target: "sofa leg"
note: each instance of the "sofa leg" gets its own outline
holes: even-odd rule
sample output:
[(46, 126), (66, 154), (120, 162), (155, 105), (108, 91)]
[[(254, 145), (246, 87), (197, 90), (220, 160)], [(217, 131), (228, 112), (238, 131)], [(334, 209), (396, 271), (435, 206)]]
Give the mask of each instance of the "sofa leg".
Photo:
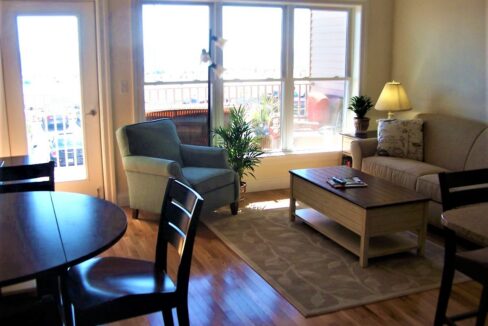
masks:
[(239, 202), (237, 201), (238, 202), (234, 202), (230, 204), (230, 207), (232, 215), (237, 215), (239, 206)]
[(134, 219), (138, 219), (139, 211), (138, 209), (132, 209), (132, 218)]

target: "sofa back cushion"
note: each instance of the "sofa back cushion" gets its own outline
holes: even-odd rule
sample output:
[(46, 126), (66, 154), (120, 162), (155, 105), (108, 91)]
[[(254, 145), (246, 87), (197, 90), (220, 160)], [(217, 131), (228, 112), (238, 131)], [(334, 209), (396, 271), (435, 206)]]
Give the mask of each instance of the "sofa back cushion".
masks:
[(468, 155), (465, 166), (464, 170), (470, 170), (477, 169), (488, 168), (488, 126), (476, 139)]
[(470, 151), (475, 141), (486, 127), (484, 123), (459, 117), (430, 113), (417, 114), (416, 118), (424, 120), (423, 130), (424, 136), (424, 162), (451, 170), (456, 171), (464, 170)]

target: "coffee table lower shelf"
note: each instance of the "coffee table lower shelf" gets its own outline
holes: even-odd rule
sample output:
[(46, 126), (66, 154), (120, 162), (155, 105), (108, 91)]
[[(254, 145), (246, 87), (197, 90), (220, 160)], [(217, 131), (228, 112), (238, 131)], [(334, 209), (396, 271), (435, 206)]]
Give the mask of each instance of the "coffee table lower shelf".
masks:
[[(316, 230), (326, 236), (357, 256), (360, 257), (360, 236), (344, 227), (338, 223), (317, 211), (311, 208), (296, 209), (295, 216), (299, 218)], [(369, 240), (369, 247), (368, 254), (366, 258), (379, 257), (407, 251), (418, 248), (417, 238), (409, 239), (407, 231), (372, 237)]]

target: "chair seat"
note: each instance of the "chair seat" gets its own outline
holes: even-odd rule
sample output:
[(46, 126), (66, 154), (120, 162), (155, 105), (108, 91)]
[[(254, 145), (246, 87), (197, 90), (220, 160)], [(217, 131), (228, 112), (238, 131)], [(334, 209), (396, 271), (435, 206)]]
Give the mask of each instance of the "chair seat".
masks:
[(92, 259), (75, 266), (69, 270), (67, 279), (69, 294), (78, 310), (82, 311), (85, 316), (96, 313), (103, 308), (104, 304), (110, 304), (111, 310), (118, 310), (123, 311), (141, 303), (146, 304), (149, 311), (154, 310), (154, 307), (150, 307), (151, 303), (160, 303), (153, 297), (169, 296), (164, 300), (171, 300), (170, 296), (176, 291), (176, 287), (170, 277), (165, 274), (156, 274), (154, 262), (118, 257), (105, 257)]
[(479, 282), (484, 283), (488, 282), (488, 248), (482, 248), (482, 249), (460, 252), (456, 254), (456, 265), (458, 270), (468, 275), (474, 279)]
[(488, 210), (488, 202), (484, 203), (479, 203), (458, 207), (444, 212), (441, 217), (441, 221), (444, 227), (448, 228), (455, 232), (458, 236), (473, 242), (484, 247), (488, 246), (488, 217), (486, 213)]
[(227, 169), (214, 168), (198, 167), (183, 167), (182, 170), (183, 175), (190, 183), (193, 189), (194, 189), (201, 194), (205, 194), (213, 190), (221, 188), (231, 184), (234, 184), (235, 180), (235, 174), (233, 170)]

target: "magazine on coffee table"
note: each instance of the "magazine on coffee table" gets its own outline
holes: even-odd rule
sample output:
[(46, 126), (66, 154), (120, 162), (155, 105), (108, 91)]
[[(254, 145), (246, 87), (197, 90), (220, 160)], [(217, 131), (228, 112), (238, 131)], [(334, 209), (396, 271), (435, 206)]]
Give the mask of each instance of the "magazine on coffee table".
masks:
[(332, 177), (327, 180), (327, 181), (332, 187), (337, 188), (350, 188), (361, 187), (365, 187), (368, 185), (358, 177), (346, 178)]

